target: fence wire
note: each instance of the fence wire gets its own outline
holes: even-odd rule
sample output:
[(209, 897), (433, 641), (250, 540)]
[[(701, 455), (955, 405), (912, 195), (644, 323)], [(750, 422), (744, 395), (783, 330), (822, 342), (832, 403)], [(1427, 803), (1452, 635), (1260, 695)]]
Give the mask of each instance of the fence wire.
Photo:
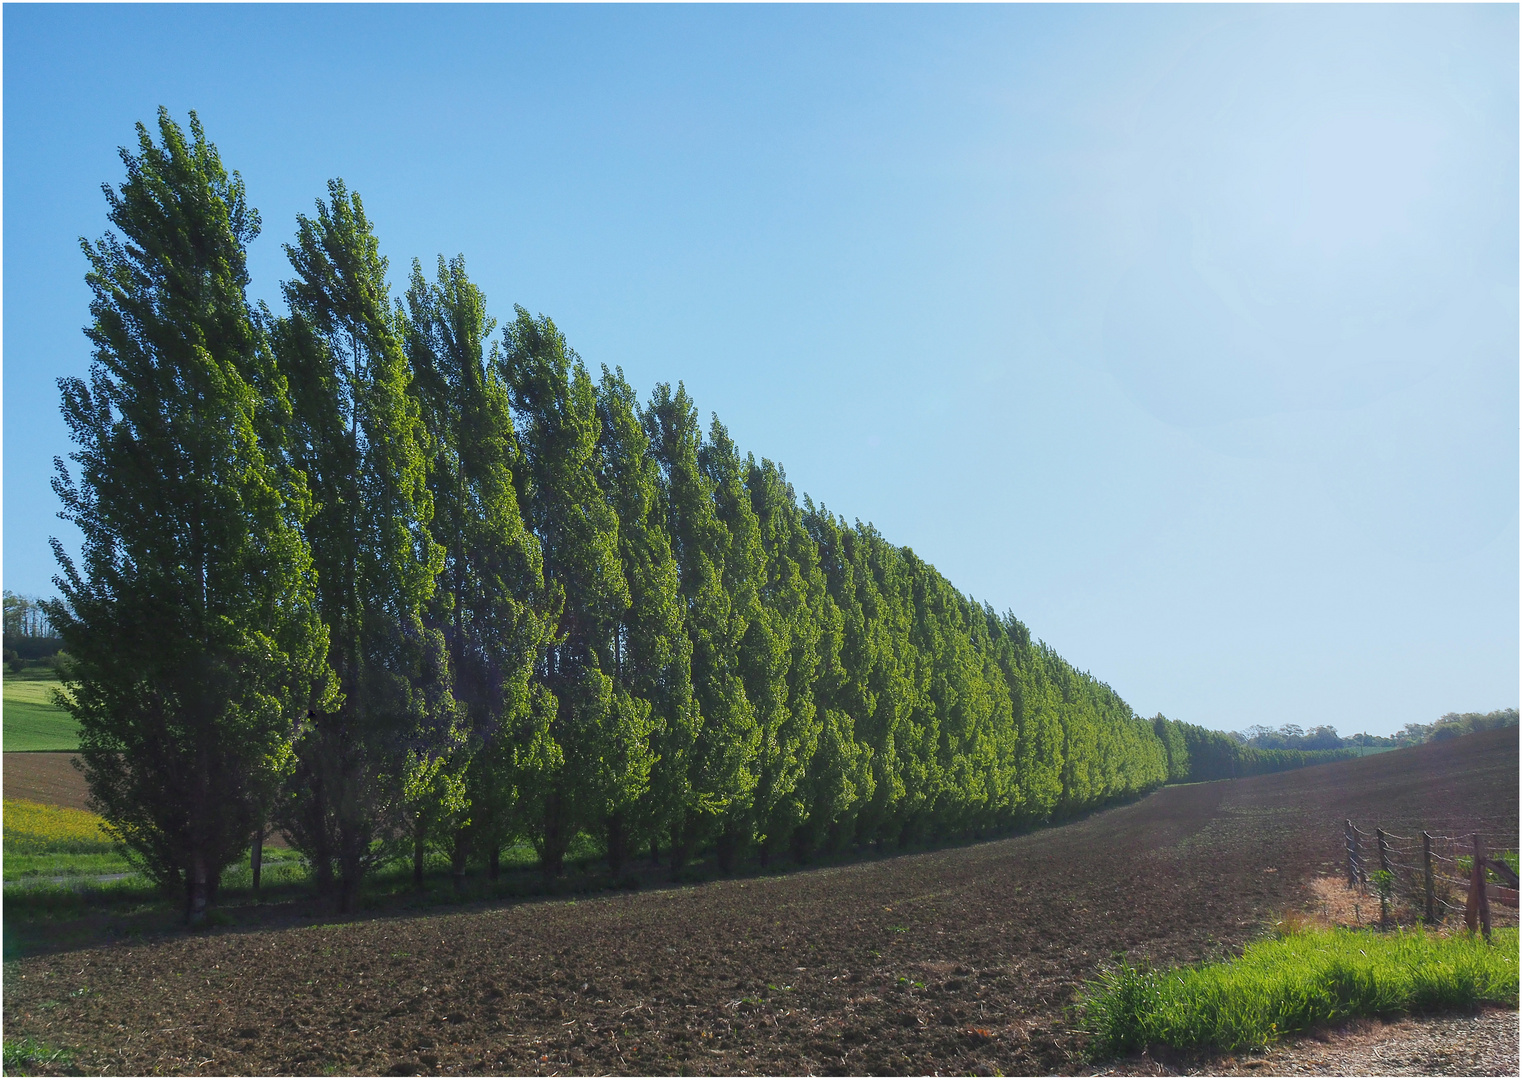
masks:
[[(1424, 831), (1412, 837), (1376, 829), (1372, 835), (1346, 820), (1343, 831), (1346, 860), (1345, 873), (1372, 902), (1423, 912), (1427, 909), (1430, 889), (1431, 908), (1442, 921), (1451, 913), (1466, 913), (1472, 878), (1465, 865), (1472, 863), (1475, 832), (1462, 829), (1439, 833)], [(1510, 834), (1495, 834), (1479, 831), (1479, 836), (1487, 858), (1507, 857), (1509, 863), (1515, 864), (1519, 838)], [(1509, 885), (1492, 881), (1487, 874), (1487, 890), (1501, 888), (1511, 892)]]

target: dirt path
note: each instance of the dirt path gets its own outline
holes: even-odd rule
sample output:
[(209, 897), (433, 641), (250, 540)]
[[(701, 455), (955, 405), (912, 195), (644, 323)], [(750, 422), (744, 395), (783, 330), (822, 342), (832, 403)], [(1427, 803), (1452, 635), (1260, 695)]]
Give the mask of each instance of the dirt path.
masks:
[(1258, 935), (1274, 915), (1312, 902), (1307, 883), (1338, 861), (1342, 817), (1396, 824), (1456, 821), (1472, 807), (1481, 828), (1517, 830), (1518, 738), (1514, 730), (1252, 780), (1174, 788), (1059, 829), (969, 847), (789, 875), (724, 881), (695, 887), (338, 924), (202, 934), (34, 957), (5, 966), (5, 1033), (78, 1049), (80, 1068), (115, 1073), (485, 1073), (1042, 1074), (1089, 1071), (1068, 1007), (1077, 988), (1117, 951), (1165, 965), (1224, 957)]

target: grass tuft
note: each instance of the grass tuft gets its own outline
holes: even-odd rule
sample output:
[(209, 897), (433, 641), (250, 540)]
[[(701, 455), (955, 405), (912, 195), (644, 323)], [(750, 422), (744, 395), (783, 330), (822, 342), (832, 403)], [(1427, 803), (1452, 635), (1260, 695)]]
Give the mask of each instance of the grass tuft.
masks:
[(74, 1056), (71, 1050), (50, 1047), (28, 1037), (20, 1039), (4, 1039), (3, 1044), (3, 1073), (8, 1076), (26, 1075), (29, 1070), (39, 1068), (59, 1069), (71, 1064)]
[(1121, 963), (1088, 985), (1080, 1005), (1093, 1056), (1112, 1057), (1159, 1046), (1237, 1051), (1265, 1047), (1287, 1033), (1358, 1017), (1380, 1017), (1489, 1003), (1517, 1007), (1519, 942), (1517, 928), (1496, 930), (1494, 945), (1468, 933), (1444, 936), (1419, 930), (1394, 932), (1307, 929), (1280, 923), (1280, 936), (1248, 946), (1239, 960), (1161, 973)]

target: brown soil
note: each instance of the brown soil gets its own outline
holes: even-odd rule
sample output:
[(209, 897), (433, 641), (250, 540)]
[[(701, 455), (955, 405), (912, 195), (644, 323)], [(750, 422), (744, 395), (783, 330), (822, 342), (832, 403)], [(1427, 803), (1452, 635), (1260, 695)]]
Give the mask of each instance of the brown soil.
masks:
[(1343, 818), (1394, 829), (1433, 827), (1517, 834), (1519, 737), (1513, 729), (1274, 776), (1173, 788), (1060, 828), (978, 845), (800, 873), (622, 895), (460, 910), (444, 915), (198, 934), (38, 956), (5, 965), (5, 1034), (78, 1050), (78, 1069), (114, 1073), (709, 1073), (1044, 1073), (1088, 1071), (1070, 1007), (1074, 992), (1117, 952), (1163, 964), (1193, 963), (1230, 955), (1287, 910), (1314, 910), (1313, 879), (1338, 872)]
[(71, 763), (77, 755), (70, 752), (12, 752), (3, 754), (4, 797), (12, 799), (22, 799), (52, 805), (87, 810), (88, 789), (83, 776)]

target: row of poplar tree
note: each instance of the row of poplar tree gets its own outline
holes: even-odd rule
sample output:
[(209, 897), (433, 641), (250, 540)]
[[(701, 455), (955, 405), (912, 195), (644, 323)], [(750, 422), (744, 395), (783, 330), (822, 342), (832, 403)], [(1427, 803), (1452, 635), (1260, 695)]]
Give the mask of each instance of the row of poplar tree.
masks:
[(779, 466), (741, 453), (716, 418), (705, 428), (684, 389), (662, 385), (642, 404), (618, 371), (591, 375), (550, 320), (520, 310), (499, 334), (461, 260), (441, 261), (431, 280), (415, 262), (404, 297), (395, 302), (363, 202), (338, 180), (296, 228), (282, 315), (248, 302), (245, 250), (261, 225), (237, 173), (228, 174), (193, 113), (187, 134), (161, 109), (157, 143), (142, 125), (120, 189), (105, 186), (114, 233), (87, 244), (94, 358), (88, 378), (60, 380), (76, 468), (59, 461), (55, 489), (84, 539), (77, 564), (55, 541), (62, 599), (49, 611), (70, 656), (64, 681), (94, 802), (132, 856), (201, 918), (223, 872), (266, 827), (282, 830), (342, 911), (354, 908), (363, 877), (384, 859), (442, 849), (458, 874), (526, 838), (556, 874), (574, 837), (595, 836), (614, 870), (647, 844), (679, 866), (702, 848), (726, 868), (744, 854), (763, 860), (876, 840), (907, 841), (1026, 824), (1162, 784), (1169, 776), (1164, 742), (1108, 687), (1071, 667), (1012, 617), (973, 602), (911, 552), (796, 495)]

